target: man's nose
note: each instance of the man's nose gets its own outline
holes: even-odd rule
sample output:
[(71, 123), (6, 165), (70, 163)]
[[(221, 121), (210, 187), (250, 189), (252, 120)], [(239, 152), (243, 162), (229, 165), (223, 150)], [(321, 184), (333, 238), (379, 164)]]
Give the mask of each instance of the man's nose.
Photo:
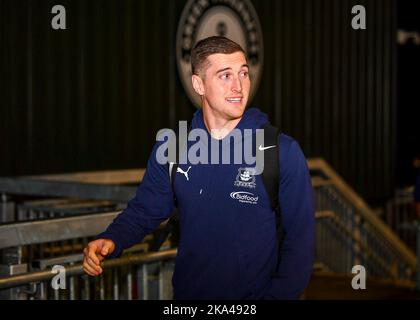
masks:
[(242, 83), (240, 79), (238, 78), (240, 77), (235, 77), (232, 84), (232, 91), (236, 93), (240, 93), (242, 90)]

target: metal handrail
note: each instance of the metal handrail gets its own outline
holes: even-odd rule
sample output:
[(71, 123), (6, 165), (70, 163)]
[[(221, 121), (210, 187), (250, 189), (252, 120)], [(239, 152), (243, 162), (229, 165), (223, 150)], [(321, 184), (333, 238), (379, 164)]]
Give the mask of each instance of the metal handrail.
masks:
[[(150, 253), (132, 254), (123, 256), (120, 258), (106, 260), (101, 263), (101, 267), (104, 269), (113, 268), (125, 265), (131, 265), (149, 263), (159, 261), (169, 260), (175, 258), (177, 253), (177, 248), (168, 250)], [(34, 282), (46, 281), (52, 279), (56, 274), (51, 272), (51, 270), (44, 270), (46, 271), (33, 272), (1, 278), (0, 281), (0, 289), (7, 289), (23, 285)], [(83, 274), (83, 264), (78, 264), (76, 265), (72, 265), (65, 268), (66, 276), (74, 276)]]
[(62, 218), (41, 220), (0, 225), (0, 249), (5, 248), (41, 243), (93, 236), (100, 233), (109, 225), (119, 212), (106, 212), (93, 215), (88, 215)]
[[(106, 260), (101, 263), (101, 267), (104, 269), (113, 268), (125, 265), (140, 264), (170, 259), (175, 258), (178, 249), (163, 250), (165, 251), (152, 252), (137, 254), (127, 254), (119, 258)], [(48, 281), (56, 275), (49, 269), (47, 270), (32, 272), (1, 278), (0, 279), (0, 290), (16, 287), (30, 283), (35, 282)], [(79, 264), (71, 265), (66, 267), (66, 276), (76, 276), (84, 273), (83, 266), (80, 262)], [(330, 211), (321, 211), (315, 213), (315, 218), (318, 219), (330, 218), (334, 216), (334, 213)], [(164, 227), (166, 221), (160, 225), (160, 227)]]
[(355, 207), (357, 213), (366, 221), (375, 228), (378, 233), (386, 239), (388, 239), (389, 245), (398, 252), (407, 264), (414, 270), (417, 264), (417, 259), (415, 255), (405, 244), (383, 221), (379, 219), (366, 203), (325, 161), (322, 158), (308, 159), (308, 165), (310, 169), (315, 170), (317, 169), (323, 171), (334, 186), (340, 193), (351, 205)]
[(32, 176), (24, 176), (21, 178), (30, 179), (64, 182), (92, 184), (116, 185), (118, 184), (138, 184), (142, 180), (145, 173), (146, 168), (139, 168), (137, 169), (107, 170), (95, 171), (80, 172), (76, 172), (57, 174), (38, 175)]
[(24, 195), (33, 195), (55, 197), (68, 197), (91, 200), (109, 200), (119, 202), (126, 202), (133, 198), (137, 188), (136, 186), (130, 186), (115, 184), (100, 184), (73, 182), (64, 182), (53, 180), (20, 177), (16, 178), (10, 178), (0, 177), (0, 193)]
[[(113, 268), (125, 265), (141, 264), (172, 259), (176, 257), (177, 249), (168, 250), (150, 253), (132, 254), (128, 254), (116, 259), (105, 260), (101, 265), (103, 269)], [(47, 281), (53, 278), (56, 275), (49, 270), (33, 272), (1, 278), (0, 281), (0, 290), (12, 288), (35, 282)], [(392, 275), (391, 271), (381, 259), (377, 255), (370, 251), (367, 245), (362, 240), (355, 237), (351, 230), (341, 222), (339, 217), (335, 212), (328, 210), (316, 212), (315, 219), (332, 219), (337, 226), (342, 229), (345, 235), (349, 237), (355, 242), (359, 244), (366, 254), (372, 258), (386, 270), (388, 274)], [(82, 264), (71, 265), (66, 267), (66, 276), (76, 276), (84, 273)]]
[[(114, 211), (112, 212), (105, 212), (79, 216), (71, 217), (49, 219), (23, 222), (11, 223), (0, 225), (0, 249), (20, 246), (29, 245), (80, 238), (94, 236), (103, 231), (121, 211)], [(167, 222), (167, 219), (158, 226), (157, 230), (163, 229)]]
[(347, 237), (351, 238), (353, 242), (360, 246), (363, 251), (365, 255), (371, 258), (385, 270), (389, 276), (394, 277), (391, 267), (386, 264), (381, 257), (370, 249), (368, 244), (364, 241), (354, 235), (353, 231), (349, 229), (346, 225), (342, 223), (339, 216), (335, 212), (331, 212), (327, 217), (332, 219), (334, 223), (337, 227), (341, 229)]
[[(316, 177), (312, 177), (312, 183), (314, 187), (332, 186), (354, 209), (355, 214), (359, 215), (377, 234), (387, 240), (387, 244), (411, 269), (415, 270), (417, 263), (415, 254), (402, 242), (386, 224), (379, 219), (376, 215), (356, 192), (348, 185), (344, 181), (323, 159), (308, 159), (308, 165), (311, 170), (317, 170), (322, 172), (325, 178)], [(383, 267), (384, 267), (383, 259), (377, 256), (373, 257), (367, 245), (352, 233), (333, 212), (325, 211), (321, 213), (317, 212), (317, 218), (324, 217), (336, 217), (333, 219), (339, 219), (337, 226), (346, 228), (345, 234), (350, 236), (353, 242), (359, 244), (365, 253), (371, 257)], [(2, 236), (2, 231), (0, 234), (0, 249), (3, 240), (13, 243), (14, 245), (33, 244), (28, 237), (28, 233), (22, 232), (17, 233), (14, 229), (11, 234), (16, 241), (11, 241), (9, 236)], [(32, 230), (35, 228), (49, 223), (45, 221), (34, 221), (27, 224), (19, 224), (19, 228), (25, 226)], [(66, 269), (68, 275), (79, 274), (83, 273), (80, 265), (73, 265)], [(42, 279), (49, 279), (55, 275), (49, 271), (42, 271), (29, 274), (38, 276)], [(42, 181), (45, 185), (42, 185), (45, 192), (50, 193), (57, 181)], [(54, 219), (54, 223), (62, 222), (68, 226), (68, 222), (77, 220), (77, 217)], [(44, 237), (50, 233), (41, 232), (37, 232), (38, 236), (41, 235), (42, 240), (38, 241), (37, 243), (52, 241), (50, 237)], [(18, 279), (28, 274), (27, 273), (6, 278), (0, 279), (0, 288), (1, 290), (3, 281), (8, 279), (13, 280), (14, 278)], [(29, 190), (19, 190), (24, 185), (18, 184), (13, 184), (13, 191), (25, 192)], [(106, 225), (99, 228), (103, 229), (117, 213), (108, 213)], [(67, 236), (74, 238), (74, 232), (66, 232), (63, 239), (67, 239)], [(5, 231), (12, 230), (11, 225), (0, 226), (0, 231), (3, 226)], [(89, 217), (97, 221), (98, 213)], [(103, 265), (106, 266), (114, 260), (106, 260)], [(99, 233), (96, 231), (92, 232), (88, 231), (89, 235), (93, 235)], [(86, 230), (84, 228), (79, 235), (86, 234)], [(76, 190), (73, 195), (79, 194), (81, 190)], [(66, 184), (75, 187), (77, 184), (70, 183)], [(32, 183), (37, 182), (37, 186), (41, 181), (30, 181)], [(8, 181), (0, 179), (1, 184)], [(95, 194), (97, 190), (88, 190)], [(148, 255), (155, 255), (159, 253), (148, 253)], [(383, 268), (390, 274), (389, 268)], [(127, 257), (123, 257), (115, 260), (125, 259)], [(16, 285), (24, 283), (28, 283), (27, 280)], [(120, 200), (124, 197), (118, 196)], [(34, 281), (42, 281), (40, 280), (31, 280)]]

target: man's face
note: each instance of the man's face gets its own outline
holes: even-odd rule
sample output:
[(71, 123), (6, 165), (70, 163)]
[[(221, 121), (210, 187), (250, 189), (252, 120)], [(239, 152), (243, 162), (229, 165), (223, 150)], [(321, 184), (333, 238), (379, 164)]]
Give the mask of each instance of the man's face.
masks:
[(203, 75), (201, 77), (193, 76), (193, 84), (196, 91), (202, 96), (203, 108), (209, 107), (213, 114), (227, 120), (239, 119), (243, 114), (248, 101), (250, 86), (249, 70), (245, 56), (242, 52), (237, 52), (232, 54), (214, 54), (207, 57), (209, 64), (208, 68), (202, 71)]

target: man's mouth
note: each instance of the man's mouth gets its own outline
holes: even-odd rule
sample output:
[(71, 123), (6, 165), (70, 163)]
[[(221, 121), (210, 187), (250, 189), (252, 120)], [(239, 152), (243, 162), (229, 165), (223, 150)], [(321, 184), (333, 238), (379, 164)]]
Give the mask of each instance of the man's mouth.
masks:
[(241, 97), (234, 97), (230, 98), (226, 98), (226, 102), (227, 101), (230, 103), (236, 104), (240, 104), (241, 103), (243, 98)]

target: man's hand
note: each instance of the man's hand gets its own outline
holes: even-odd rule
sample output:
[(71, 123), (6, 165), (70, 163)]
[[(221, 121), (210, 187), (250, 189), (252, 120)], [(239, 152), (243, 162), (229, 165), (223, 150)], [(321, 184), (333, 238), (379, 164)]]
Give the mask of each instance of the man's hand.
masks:
[(100, 275), (104, 270), (100, 267), (100, 262), (104, 260), (106, 256), (112, 253), (115, 249), (115, 244), (112, 240), (106, 239), (98, 239), (91, 242), (85, 247), (83, 252), (84, 254), (83, 268), (85, 272), (89, 275), (94, 276)]

